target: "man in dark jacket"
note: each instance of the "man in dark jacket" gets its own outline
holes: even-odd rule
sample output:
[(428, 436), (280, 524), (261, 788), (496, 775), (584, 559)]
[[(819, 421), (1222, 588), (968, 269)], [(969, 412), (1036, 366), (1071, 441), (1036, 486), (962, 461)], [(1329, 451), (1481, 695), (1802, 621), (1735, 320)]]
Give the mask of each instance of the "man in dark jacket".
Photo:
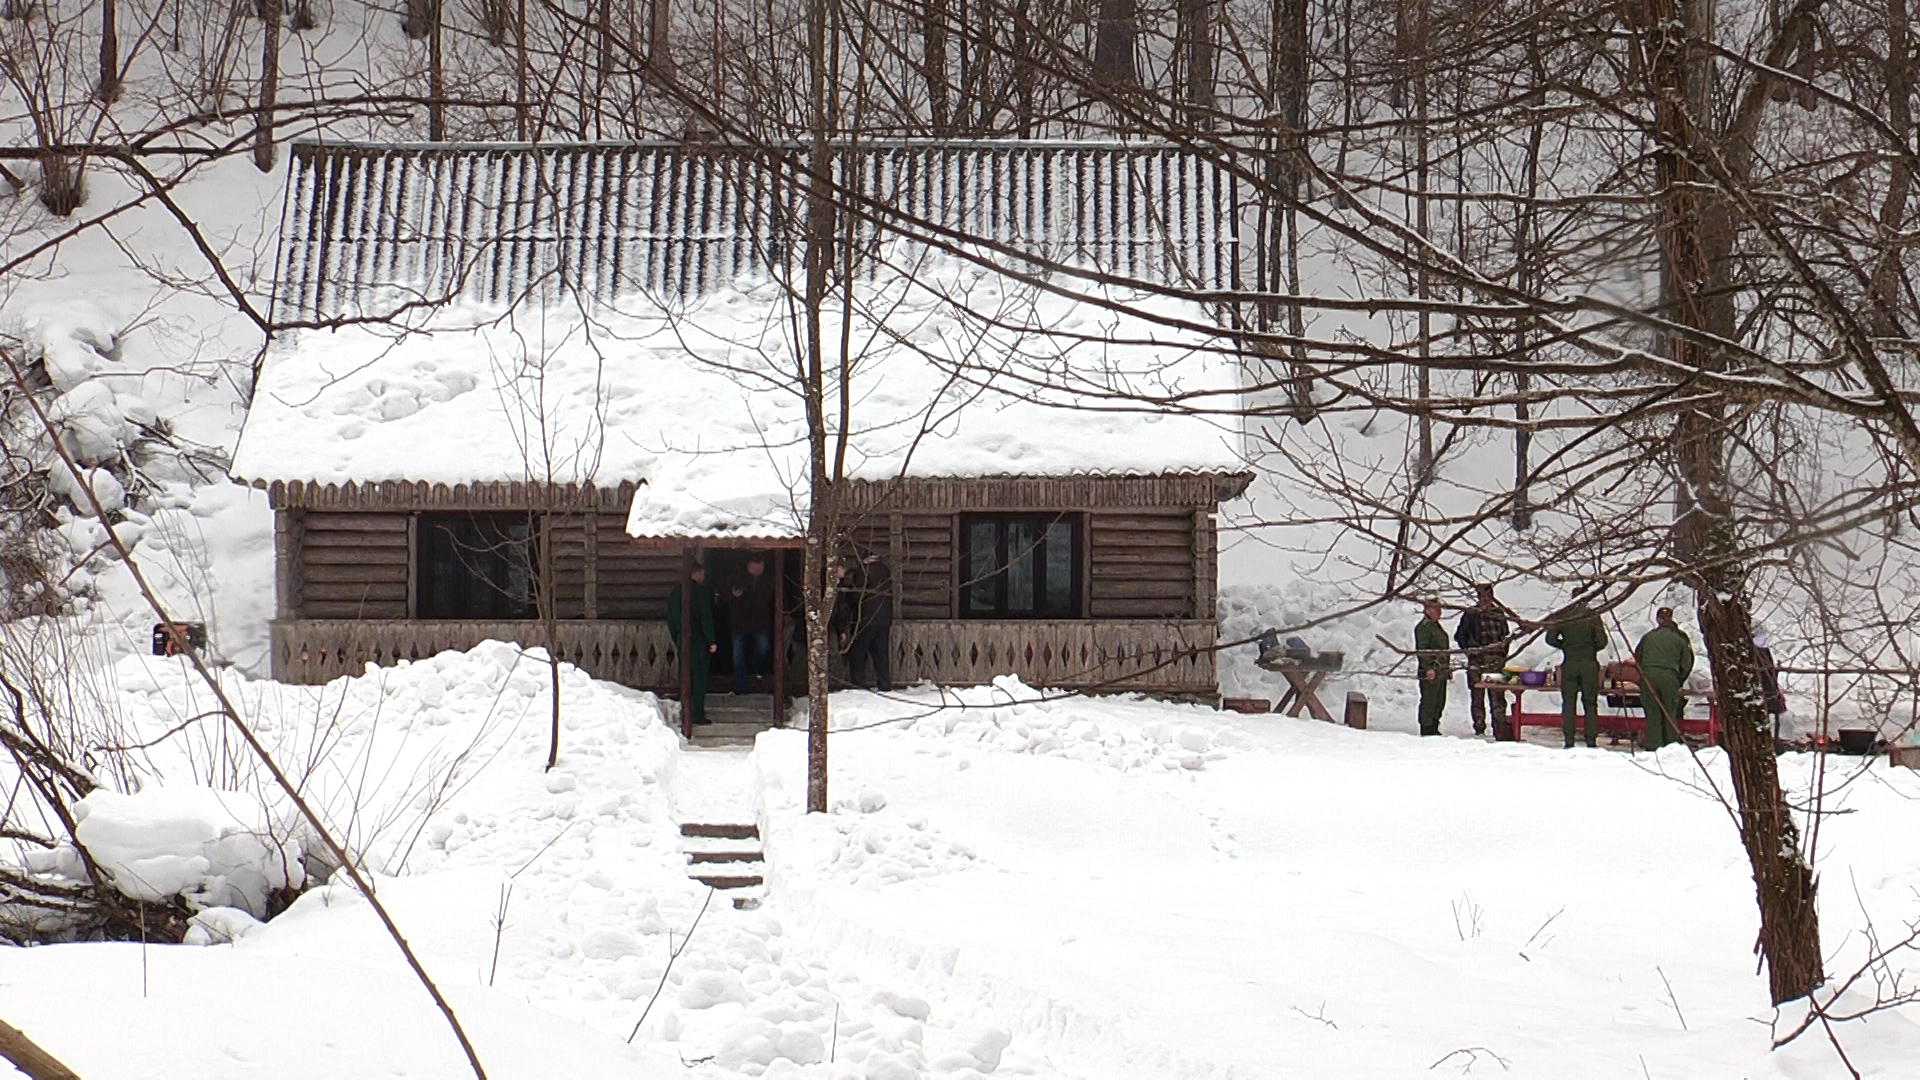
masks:
[(1554, 619), (1545, 636), (1546, 645), (1560, 650), (1563, 655), (1560, 686), (1565, 747), (1573, 748), (1575, 736), (1576, 700), (1585, 709), (1584, 742), (1590, 748), (1597, 746), (1599, 681), (1600, 675), (1598, 656), (1610, 644), (1604, 624), (1583, 599), (1577, 598)]
[(1421, 736), (1436, 736), (1440, 734), (1440, 723), (1445, 709), (1450, 666), (1448, 638), (1440, 620), (1443, 610), (1438, 600), (1427, 600), (1423, 608), (1423, 619), (1415, 626), (1414, 643), (1418, 661), (1420, 695), (1419, 724)]
[(765, 557), (755, 553), (748, 557), (745, 575), (729, 587), (726, 605), (732, 641), (731, 691), (737, 695), (747, 693), (749, 676), (758, 679), (767, 675), (772, 650), (773, 598), (771, 578), (767, 575)]
[(670, 636), (680, 650), (682, 663), (691, 662), (689, 702), (685, 703), (693, 724), (706, 724), (705, 702), (712, 657), (717, 650), (714, 620), (715, 612), (713, 590), (705, 584), (705, 566), (695, 563), (690, 573), (692, 585), (690, 639), (682, 639), (683, 586), (678, 583), (671, 589), (667, 604), (666, 619)]
[(1463, 614), (1452, 639), (1465, 653), (1471, 717), (1475, 735), (1485, 734), (1488, 713), (1491, 712), (1495, 739), (1509, 739), (1507, 694), (1502, 690), (1481, 690), (1480, 684), (1500, 674), (1508, 660), (1511, 632), (1506, 611), (1495, 597), (1492, 584), (1478, 584), (1476, 605)]
[(885, 693), (891, 690), (890, 665), (890, 632), (893, 619), (892, 581), (889, 567), (877, 552), (866, 552), (853, 567), (843, 569), (833, 620), (846, 660), (849, 680), (857, 687), (865, 685), (864, 670), (870, 661), (873, 670), (875, 689)]
[(1676, 625), (1673, 608), (1663, 607), (1657, 613), (1657, 625), (1642, 637), (1635, 650), (1635, 656), (1641, 675), (1641, 700), (1646, 719), (1644, 741), (1647, 750), (1657, 750), (1667, 744), (1680, 741), (1678, 722), (1684, 707), (1680, 691), (1693, 668), (1694, 656), (1689, 637)]

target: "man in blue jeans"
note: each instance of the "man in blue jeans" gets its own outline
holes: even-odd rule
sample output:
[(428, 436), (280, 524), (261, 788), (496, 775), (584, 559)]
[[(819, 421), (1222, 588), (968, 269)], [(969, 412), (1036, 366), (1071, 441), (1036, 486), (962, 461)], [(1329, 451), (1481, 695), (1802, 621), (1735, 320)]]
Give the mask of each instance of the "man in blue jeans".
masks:
[(726, 603), (732, 639), (732, 666), (731, 689), (737, 695), (748, 693), (748, 676), (758, 679), (768, 675), (772, 649), (773, 600), (771, 578), (767, 575), (765, 558), (757, 553), (749, 556), (744, 578), (735, 581), (728, 590)]

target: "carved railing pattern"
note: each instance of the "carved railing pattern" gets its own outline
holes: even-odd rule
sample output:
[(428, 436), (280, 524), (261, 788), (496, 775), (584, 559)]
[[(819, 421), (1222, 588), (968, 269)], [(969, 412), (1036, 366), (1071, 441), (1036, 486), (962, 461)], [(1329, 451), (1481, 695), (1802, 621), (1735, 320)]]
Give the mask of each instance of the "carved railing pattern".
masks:
[[(916, 620), (895, 622), (892, 634), (893, 678), (900, 686), (928, 680), (941, 685), (980, 685), (1011, 673), (1032, 686), (1210, 696), (1217, 693), (1216, 625), (1209, 621), (1020, 621)], [(313, 685), (364, 671), (366, 665), (425, 659), (445, 650), (466, 650), (490, 638), (532, 647), (545, 644), (545, 627), (538, 621), (447, 621), (292, 619), (271, 624), (272, 673), (283, 682)], [(638, 688), (668, 690), (678, 685), (677, 650), (661, 622), (567, 621), (559, 623), (559, 656), (595, 677)]]
[(894, 682), (904, 684), (925, 680), (947, 685), (978, 685), (1011, 673), (1032, 686), (1207, 695), (1218, 693), (1215, 654), (1218, 627), (1211, 621), (1121, 621), (1087, 620), (1035, 621), (897, 621), (892, 636)]
[[(422, 660), (448, 650), (467, 650), (488, 639), (513, 642), (528, 647), (545, 645), (545, 626), (537, 621), (290, 619), (271, 622), (271, 652), (274, 677), (290, 684), (320, 684), (345, 675), (363, 674), (366, 664), (391, 665), (404, 660)], [(565, 621), (558, 623), (558, 652), (561, 658), (597, 678), (641, 688), (662, 689), (677, 683), (677, 652), (663, 622)]]

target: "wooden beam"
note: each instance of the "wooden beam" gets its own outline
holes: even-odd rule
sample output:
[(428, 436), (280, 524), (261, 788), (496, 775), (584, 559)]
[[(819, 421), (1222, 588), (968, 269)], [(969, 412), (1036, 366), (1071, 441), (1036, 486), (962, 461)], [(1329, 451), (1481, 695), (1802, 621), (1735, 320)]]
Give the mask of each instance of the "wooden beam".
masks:
[(691, 710), (693, 658), (692, 639), (692, 591), (694, 584), (690, 575), (694, 564), (694, 552), (692, 546), (682, 548), (682, 571), (680, 615), (681, 632), (678, 647), (680, 665), (681, 725), (683, 736), (690, 740), (692, 736), (692, 714)]
[(590, 507), (585, 513), (583, 526), (583, 617), (589, 620), (598, 619), (598, 511)]
[(0, 1055), (31, 1080), (81, 1080), (77, 1074), (12, 1025), (0, 1020)]
[(773, 662), (773, 723), (776, 727), (785, 726), (787, 632), (785, 590), (785, 564), (784, 553), (776, 551), (770, 568), (773, 574), (773, 638), (772, 642)]
[(903, 574), (905, 559), (905, 546), (903, 516), (902, 511), (896, 506), (889, 509), (888, 530), (891, 595), (890, 599), (894, 620), (902, 618), (903, 594)]

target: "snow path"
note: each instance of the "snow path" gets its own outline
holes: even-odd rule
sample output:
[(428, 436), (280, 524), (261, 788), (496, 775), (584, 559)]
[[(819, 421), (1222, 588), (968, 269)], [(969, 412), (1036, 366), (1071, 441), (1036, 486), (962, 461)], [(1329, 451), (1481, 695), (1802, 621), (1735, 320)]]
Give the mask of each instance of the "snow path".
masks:
[(753, 771), (748, 747), (723, 747), (709, 748), (690, 746), (682, 749), (670, 788), (674, 817), (680, 823), (752, 823), (757, 819)]

